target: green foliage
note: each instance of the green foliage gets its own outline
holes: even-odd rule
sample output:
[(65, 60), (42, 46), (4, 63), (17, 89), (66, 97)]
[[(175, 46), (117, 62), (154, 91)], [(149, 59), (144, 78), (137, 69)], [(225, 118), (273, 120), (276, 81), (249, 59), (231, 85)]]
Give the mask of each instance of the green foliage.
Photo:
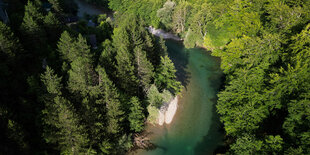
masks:
[(269, 154), (277, 154), (283, 149), (282, 147), (283, 143), (283, 139), (278, 135), (276, 136), (268, 136), (267, 140), (266, 138), (265, 141), (266, 145), (264, 145), (268, 148), (266, 150), (270, 151), (269, 152)]
[(174, 94), (179, 94), (181, 91), (182, 87), (180, 82), (176, 80), (176, 76), (175, 73), (176, 71), (174, 65), (168, 56), (164, 56), (166, 57), (161, 57), (161, 62), (158, 69), (157, 68), (157, 72), (155, 80), (156, 86), (162, 90), (167, 89), (173, 91)]
[(114, 134), (119, 133), (121, 130), (121, 126), (120, 124), (123, 120), (123, 115), (124, 113), (121, 108), (121, 104), (119, 100), (119, 94), (117, 90), (112, 82), (108, 77), (104, 69), (102, 68), (98, 68), (97, 70), (99, 74), (99, 84), (100, 88), (104, 94), (103, 93), (103, 98), (98, 102), (102, 102), (106, 105), (107, 111), (108, 126), (107, 129), (108, 132)]
[(175, 6), (174, 11), (172, 17), (173, 31), (177, 33), (181, 33), (185, 31), (186, 29), (186, 20), (187, 20), (190, 13), (190, 11), (191, 7), (189, 2), (184, 1), (180, 1), (176, 7)]
[(64, 3), (65, 0), (48, 0), (49, 3), (52, 4), (52, 8), (54, 12), (59, 13), (63, 13)]
[(102, 153), (106, 154), (110, 154), (110, 153), (112, 149), (112, 148), (111, 144), (107, 141), (103, 141), (99, 146)]
[(134, 49), (135, 61), (136, 66), (137, 70), (137, 75), (139, 82), (140, 87), (144, 89), (143, 90), (145, 93), (149, 89), (151, 81), (152, 81), (154, 74), (153, 70), (153, 65), (148, 61), (146, 56), (146, 52), (142, 50), (142, 48), (138, 46)]
[(163, 104), (163, 99), (161, 94), (158, 90), (156, 86), (156, 85), (153, 84), (148, 91), (147, 98), (148, 96), (148, 101), (150, 104), (151, 105), (158, 108)]
[(184, 40), (184, 44), (186, 48), (194, 48), (196, 44), (195, 40), (196, 41), (199, 40), (195, 38), (196, 36), (191, 29), (189, 29)]
[(61, 151), (72, 154), (80, 153), (85, 152), (85, 145), (87, 144), (88, 140), (85, 134), (85, 130), (83, 126), (81, 126), (77, 116), (76, 117), (75, 111), (71, 104), (68, 100), (61, 96), (62, 95), (61, 90), (62, 86), (60, 82), (62, 78), (59, 78), (55, 75), (53, 70), (47, 67), (46, 72), (40, 76), (47, 92), (43, 97), (43, 100), (45, 104), (45, 108), (42, 112), (44, 117), (43, 118), (45, 124), (47, 125), (44, 131), (44, 136), (47, 143), (52, 143), (57, 144)]
[(54, 71), (48, 66), (47, 65), (45, 73), (41, 75), (41, 80), (44, 84), (48, 93), (52, 95), (62, 95), (61, 91), (62, 87), (61, 82), (61, 77), (57, 77), (57, 75), (55, 75)]
[(156, 122), (159, 114), (158, 110), (159, 109), (154, 106), (150, 105), (147, 107), (147, 110), (149, 114), (147, 118), (147, 121), (152, 124), (154, 125), (158, 123)]
[(273, 0), (275, 1), (271, 1), (267, 6), (267, 11), (269, 15), (268, 18), (271, 22), (270, 23), (275, 32), (280, 30), (284, 32), (289, 32), (291, 28), (299, 24), (303, 23), (304, 18), (302, 17), (306, 16), (307, 13), (309, 13), (300, 6), (295, 6), (291, 7), (288, 5), (287, 5), (280, 0)]
[(0, 22), (0, 42), (1, 58), (1, 62), (8, 61), (12, 61), (18, 52), (20, 52), (21, 45), (20, 45), (19, 41), (14, 35), (10, 28), (2, 22)]
[(62, 32), (63, 27), (60, 22), (52, 12), (49, 12), (47, 16), (44, 17), (44, 21), (43, 21), (46, 33), (47, 33), (47, 36), (51, 42), (56, 43), (56, 42), (59, 38), (60, 37), (60, 33)]
[[(40, 8), (30, 1), (29, 0), (27, 4), (25, 7), (25, 11), (23, 21), (20, 28), (23, 35), (24, 35), (24, 39), (26, 43), (26, 47), (29, 49), (33, 48), (33, 46), (36, 47), (36, 52), (40, 53), (39, 52), (38, 50), (42, 50), (42, 48), (46, 43), (46, 33), (43, 28), (41, 24), (43, 23), (43, 19), (44, 17), (40, 11)], [(34, 46), (33, 43), (36, 43)]]
[(112, 45), (112, 43), (109, 39), (105, 40), (102, 44), (103, 50), (101, 53), (99, 60), (99, 65), (100, 63), (102, 67), (103, 66), (108, 70), (106, 70), (111, 76), (113, 72), (114, 70), (115, 72), (115, 65), (116, 61), (115, 59), (116, 53)]
[(57, 45), (58, 49), (59, 52), (62, 58), (62, 59), (66, 60), (70, 62), (73, 60), (74, 60), (74, 56), (70, 53), (74, 53), (72, 52), (71, 51), (75, 49), (74, 44), (74, 40), (67, 31), (64, 31), (61, 35)]
[(130, 105), (131, 105), (130, 109), (130, 113), (128, 119), (130, 123), (130, 129), (136, 132), (141, 132), (144, 128), (144, 118), (145, 118), (143, 113), (143, 109), (139, 100), (137, 97), (132, 97), (130, 101)]
[(235, 153), (233, 154), (261, 154), (261, 152), (260, 152), (263, 146), (263, 142), (259, 140), (255, 139), (256, 138), (252, 135), (250, 135), (246, 134), (237, 139), (235, 143), (231, 146), (231, 150)]
[(86, 151), (85, 147), (88, 142), (88, 140), (85, 134), (85, 129), (79, 123), (78, 117), (74, 113), (74, 111), (67, 100), (61, 97), (57, 97), (53, 100), (57, 106), (57, 110), (59, 110), (58, 115), (58, 119), (56, 124), (52, 124), (50, 125), (55, 125), (59, 130), (60, 131), (53, 136), (59, 136), (57, 140), (59, 144), (62, 151), (71, 154), (81, 153), (86, 152)]
[(157, 15), (162, 23), (167, 27), (172, 26), (170, 25), (172, 20), (172, 15), (175, 5), (176, 5), (175, 2), (168, 0), (163, 6), (163, 8), (162, 8), (157, 11)]

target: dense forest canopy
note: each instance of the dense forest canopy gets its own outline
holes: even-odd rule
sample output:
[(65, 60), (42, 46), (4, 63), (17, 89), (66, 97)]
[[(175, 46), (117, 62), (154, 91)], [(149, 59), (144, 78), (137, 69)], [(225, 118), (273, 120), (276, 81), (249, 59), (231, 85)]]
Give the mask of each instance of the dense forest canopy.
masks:
[[(32, 154), (37, 153), (60, 154), (122, 154), (133, 147), (133, 134), (143, 131), (146, 118), (152, 109), (160, 107), (162, 103), (172, 96), (180, 93), (182, 88), (180, 82), (176, 81), (175, 68), (167, 53), (164, 41), (151, 35), (144, 27), (151, 26), (173, 32), (183, 38), (186, 48), (202, 46), (211, 51), (213, 55), (221, 58), (221, 67), (226, 76), (223, 88), (219, 94), (216, 107), (226, 134), (225, 147), (226, 154), (310, 154), (310, 1), (306, 0), (137, 0), (84, 0), (115, 11), (113, 20), (105, 15), (89, 16), (72, 24), (68, 20), (76, 14), (78, 8), (73, 0), (4, 0), (10, 21), (7, 25), (0, 21), (0, 92), (0, 114), (1, 142), (0, 151), (5, 154)], [(96, 36), (97, 48), (91, 44), (94, 34)], [(95, 26), (87, 26), (89, 20), (96, 22)], [(45, 9), (46, 4), (51, 4), (50, 12)]]
[[(123, 154), (133, 146), (133, 134), (143, 131), (145, 122), (148, 115), (147, 107), (158, 108), (162, 103), (162, 94), (177, 95), (181, 90), (181, 85), (176, 79), (174, 66), (167, 54), (164, 41), (155, 38), (145, 29), (143, 20), (135, 14), (130, 14), (114, 21), (105, 15), (93, 16), (88, 16), (78, 21), (71, 22), (77, 11), (76, 4), (72, 0), (24, 1), (8, 1), (8, 13), (12, 20), (6, 24), (0, 21), (1, 71), (1, 105), (0, 109), (1, 125), (1, 154), (116, 154)], [(149, 100), (155, 96), (159, 101), (153, 103)], [(94, 22), (95, 26), (88, 26), (89, 21)], [(150, 87), (158, 91), (150, 93)]]
[(111, 0), (109, 4), (112, 9), (116, 11), (119, 16), (131, 12), (139, 15), (150, 25), (174, 32), (184, 38), (184, 43), (186, 47), (202, 46), (212, 51), (213, 55), (222, 58), (221, 67), (226, 75), (225, 87), (218, 95), (217, 111), (224, 126), (226, 135), (227, 153), (236, 154), (310, 154), (310, 140), (310, 112), (310, 82), (309, 53), (310, 1), (303, 0), (217, 0), (179, 1), (175, 0), (161, 1), (148, 1), (140, 0), (136, 2), (127, 1)]

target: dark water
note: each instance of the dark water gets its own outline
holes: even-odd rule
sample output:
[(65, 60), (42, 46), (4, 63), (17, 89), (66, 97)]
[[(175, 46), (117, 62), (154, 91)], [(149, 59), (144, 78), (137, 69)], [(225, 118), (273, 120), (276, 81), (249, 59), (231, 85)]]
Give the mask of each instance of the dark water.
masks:
[(220, 67), (219, 61), (217, 58), (210, 56), (210, 54), (204, 50), (199, 48), (187, 49), (184, 48), (183, 44), (167, 39), (166, 44), (168, 48), (169, 55), (175, 64), (177, 71), (177, 76), (184, 86), (183, 96), (179, 101), (178, 109), (173, 121), (170, 125), (166, 125), (162, 127), (158, 126), (149, 126), (147, 129), (151, 136), (151, 141), (159, 147), (155, 150), (138, 152), (139, 154), (156, 155), (205, 155), (212, 154), (217, 147), (223, 144), (223, 134), (220, 130), (220, 123), (215, 111), (216, 95), (220, 87), (222, 74)]

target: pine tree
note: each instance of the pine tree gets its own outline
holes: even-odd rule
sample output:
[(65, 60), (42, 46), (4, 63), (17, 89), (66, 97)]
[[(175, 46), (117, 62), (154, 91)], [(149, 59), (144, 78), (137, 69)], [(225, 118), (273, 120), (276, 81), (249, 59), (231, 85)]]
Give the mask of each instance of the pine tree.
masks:
[(46, 34), (42, 26), (41, 25), (43, 22), (43, 15), (39, 12), (39, 8), (33, 3), (29, 0), (28, 3), (25, 7), (25, 12), (22, 24), (21, 25), (21, 32), (23, 35), (23, 39), (25, 43), (25, 47), (30, 51), (31, 51), (35, 48), (36, 53), (35, 53), (31, 56), (36, 57), (39, 55), (42, 55), (46, 46)]
[(63, 9), (64, 5), (63, 7), (64, 3), (63, 0), (48, 0), (48, 2), (52, 4), (52, 7), (53, 11), (57, 13), (58, 14), (62, 14), (63, 13)]
[(138, 81), (136, 76), (135, 75), (135, 68), (132, 61), (132, 55), (125, 49), (119, 49), (116, 56), (117, 66), (116, 65), (117, 70), (117, 76), (120, 81), (123, 81), (120, 83), (120, 87), (127, 92), (132, 95), (137, 94), (138, 90)]
[(103, 98), (97, 102), (101, 102), (106, 105), (107, 112), (107, 116), (108, 122), (107, 130), (109, 133), (116, 134), (120, 132), (121, 130), (121, 126), (120, 124), (123, 120), (123, 116), (124, 112), (121, 109), (121, 104), (119, 100), (119, 94), (117, 90), (112, 81), (109, 80), (108, 76), (105, 71), (104, 68), (98, 68), (97, 70), (99, 74), (99, 83), (100, 89), (103, 93)]
[[(88, 59), (92, 61), (92, 55), (90, 50), (90, 46), (86, 44), (88, 43), (87, 42), (85, 38), (80, 34), (79, 33), (77, 40), (76, 38), (75, 47), (75, 51), (72, 51), (73, 55), (75, 55), (77, 57), (82, 57)], [(72, 60), (74, 60), (73, 58)]]
[(168, 55), (167, 48), (166, 44), (165, 46), (165, 41), (161, 35), (159, 43), (160, 47), (160, 51), (159, 49), (160, 53), (159, 51), (160, 55), (158, 55), (164, 57)]
[(52, 12), (49, 12), (47, 16), (44, 17), (44, 25), (48, 38), (50, 42), (54, 43), (59, 39), (60, 33), (61, 33), (63, 28), (62, 27), (61, 23), (60, 22)]
[(44, 132), (44, 137), (47, 143), (57, 144), (60, 149), (62, 153), (77, 154), (85, 151), (85, 147), (88, 141), (85, 131), (84, 127), (80, 125), (80, 121), (76, 115), (73, 107), (70, 102), (63, 97), (61, 91), (62, 87), (61, 82), (61, 78), (54, 74), (54, 72), (51, 68), (47, 67), (45, 73), (41, 75), (41, 79), (45, 87), (46, 94), (42, 96), (42, 100), (45, 104), (45, 109), (42, 111), (43, 115), (43, 121), (45, 125)]
[(75, 41), (70, 35), (67, 31), (64, 31), (61, 35), (57, 45), (58, 49), (59, 52), (62, 58), (63, 59), (69, 62), (73, 62), (72, 61), (76, 57), (71, 54), (75, 47), (74, 41)]
[(86, 147), (88, 143), (87, 135), (85, 134), (85, 130), (86, 131), (82, 125), (80, 125), (80, 122), (70, 102), (62, 97), (57, 96), (54, 100), (55, 104), (58, 106), (57, 111), (59, 111), (58, 113), (58, 117), (57, 124), (55, 124), (56, 128), (60, 129), (59, 130), (56, 134), (55, 136), (59, 136), (57, 140), (61, 149), (62, 153), (75, 154), (86, 153)]
[(153, 71), (153, 67), (151, 63), (147, 60), (146, 54), (147, 53), (140, 48), (139, 46), (134, 49), (135, 55), (135, 62), (137, 70), (137, 76), (139, 81), (139, 85), (142, 89), (143, 87), (143, 92), (146, 93), (150, 86), (150, 84), (152, 80), (154, 75)]
[(68, 85), (69, 90), (74, 93), (79, 93), (84, 96), (86, 96), (89, 91), (90, 87), (96, 85), (97, 81), (96, 76), (97, 76), (94, 70), (91, 62), (89, 59), (82, 57), (78, 57), (69, 65), (71, 65), (71, 69), (68, 72), (69, 76)]
[(39, 4), (41, 3), (37, 1), (33, 2), (29, 0), (26, 6), (25, 7), (25, 17), (26, 15), (32, 18), (35, 22), (40, 24), (44, 18), (43, 14), (41, 13), (40, 8), (43, 5)]
[(141, 106), (139, 99), (136, 97), (132, 97), (130, 101), (130, 105), (131, 105), (130, 109), (130, 113), (128, 119), (130, 123), (130, 127), (132, 131), (138, 132), (142, 131), (144, 127), (144, 121), (145, 117), (143, 113), (143, 108)]
[(113, 75), (113, 72), (116, 70), (115, 65), (116, 62), (115, 57), (116, 54), (111, 41), (107, 39), (108, 40), (105, 40), (102, 44), (103, 48), (104, 48), (101, 54), (99, 60), (99, 64), (104, 67), (108, 69), (106, 71), (109, 75)]
[(10, 28), (2, 22), (0, 22), (0, 44), (1, 58), (1, 62), (9, 61), (9, 62), (13, 60), (18, 53), (20, 52), (21, 48), (21, 46), (18, 39), (16, 38)]
[(157, 75), (155, 79), (155, 83), (157, 87), (161, 90), (167, 89), (171, 91), (175, 94), (177, 94), (181, 92), (181, 87), (182, 87), (180, 82), (176, 80), (176, 74), (175, 76), (176, 70), (173, 63), (168, 56), (164, 56), (166, 57), (161, 57), (161, 62), (157, 71)]

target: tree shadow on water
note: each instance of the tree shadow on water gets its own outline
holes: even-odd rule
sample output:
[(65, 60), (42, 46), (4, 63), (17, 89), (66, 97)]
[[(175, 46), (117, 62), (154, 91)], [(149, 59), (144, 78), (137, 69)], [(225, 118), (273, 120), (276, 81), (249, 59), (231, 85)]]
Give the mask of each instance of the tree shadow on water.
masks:
[(210, 100), (214, 103), (212, 107), (212, 116), (211, 120), (210, 127), (207, 134), (202, 138), (202, 141), (197, 144), (195, 148), (195, 155), (210, 155), (220, 153), (222, 153), (222, 149), (220, 150), (218, 149), (224, 147), (224, 132), (223, 127), (216, 112), (216, 104), (217, 98), (214, 98)]
[[(227, 148), (224, 143), (225, 138), (224, 135), (224, 129), (223, 125), (220, 121), (220, 119), (216, 111), (216, 106), (218, 98), (216, 96), (209, 100), (213, 104), (212, 107), (212, 114), (210, 122), (210, 127), (207, 134), (202, 138), (202, 141), (197, 144), (195, 148), (195, 154), (198, 155), (208, 155), (221, 153), (225, 153), (227, 149)], [(223, 73), (219, 70), (221, 69), (215, 69), (211, 75), (208, 79), (210, 81), (210, 87), (212, 87), (213, 88), (215, 92), (219, 92), (222, 88), (222, 86), (224, 82), (225, 76), (223, 76)]]
[(168, 54), (170, 58), (174, 64), (177, 71), (176, 72), (177, 80), (181, 82), (185, 89), (187, 89), (187, 86), (189, 82), (190, 76), (190, 72), (187, 71), (187, 69), (189, 61), (189, 50), (185, 49), (183, 44), (180, 42), (172, 40), (166, 40), (166, 45), (168, 49)]

